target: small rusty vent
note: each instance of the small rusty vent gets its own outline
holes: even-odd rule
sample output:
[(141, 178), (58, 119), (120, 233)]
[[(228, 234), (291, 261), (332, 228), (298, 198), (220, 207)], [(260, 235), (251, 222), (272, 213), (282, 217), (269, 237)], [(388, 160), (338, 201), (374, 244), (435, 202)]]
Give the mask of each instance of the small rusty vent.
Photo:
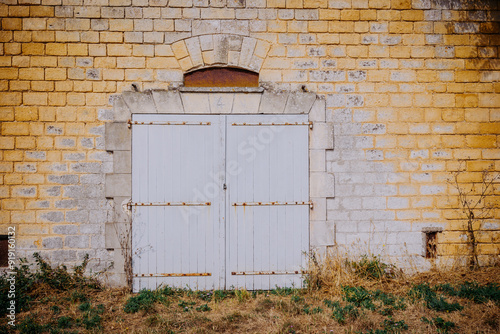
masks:
[(432, 259), (433, 258), (437, 258), (437, 232), (427, 232), (425, 233), (426, 237), (426, 248), (425, 257), (428, 258)]
[(259, 74), (247, 70), (235, 68), (207, 68), (184, 74), (184, 86), (187, 87), (258, 87), (259, 83)]
[(6, 235), (0, 235), (0, 267), (7, 267), (8, 265), (8, 248), (9, 250), (8, 244), (9, 246), (8, 240), (8, 236)]

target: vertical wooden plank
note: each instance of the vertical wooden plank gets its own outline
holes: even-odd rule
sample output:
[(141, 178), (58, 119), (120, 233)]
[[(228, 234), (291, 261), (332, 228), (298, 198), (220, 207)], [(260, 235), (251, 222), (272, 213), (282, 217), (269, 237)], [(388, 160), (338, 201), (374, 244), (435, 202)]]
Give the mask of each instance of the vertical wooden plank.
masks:
[[(243, 235), (243, 239), (245, 243), (244, 248), (244, 271), (254, 271), (254, 237), (253, 233), (254, 227), (254, 213), (257, 207), (253, 206), (246, 207), (244, 231), (242, 231)], [(255, 163), (261, 153), (260, 146), (256, 150), (256, 158), (247, 160), (245, 167), (249, 171), (243, 175), (245, 175), (245, 190), (244, 195), (245, 201), (251, 202), (255, 202), (254, 190), (255, 178), (254, 176), (257, 171), (255, 169)], [(256, 133), (257, 127), (247, 127), (244, 135), (243, 140), (253, 143), (257, 140)], [(253, 290), (254, 288), (254, 275), (242, 276), (245, 280), (244, 285), (246, 289)]]
[[(286, 184), (288, 172), (288, 167), (282, 163), (286, 161), (288, 152), (287, 153), (285, 144), (287, 127), (284, 127), (276, 136), (274, 141), (272, 143), (276, 152), (277, 152), (276, 159), (270, 166), (273, 175), (276, 181), (272, 184), (271, 197), (274, 201), (285, 202), (287, 185)], [(276, 271), (284, 271), (283, 265), (286, 258), (286, 245), (285, 241), (286, 231), (286, 206), (280, 205), (277, 210), (278, 214), (276, 223), (276, 230), (274, 235), (272, 235), (273, 241), (276, 245), (274, 263)], [(284, 277), (281, 275), (274, 275), (271, 277), (272, 287), (278, 286), (282, 286), (281, 281)]]
[[(134, 130), (132, 137), (132, 149), (137, 153), (133, 156), (132, 167), (133, 172), (132, 185), (132, 198), (134, 201), (139, 200), (147, 190), (147, 182), (148, 174), (147, 165), (143, 162), (148, 160), (148, 137), (146, 128), (138, 128)], [(132, 233), (133, 261), (133, 272), (140, 274), (147, 273), (149, 259), (146, 249), (148, 242), (147, 225), (148, 217), (147, 212), (136, 207), (135, 211), (133, 229)], [(144, 281), (138, 278), (136, 288), (141, 289), (147, 287)], [(143, 146), (147, 147), (144, 149), (139, 149)]]
[(226, 115), (220, 115), (218, 119), (218, 136), (214, 139), (215, 143), (214, 147), (218, 148), (218, 155), (221, 159), (214, 159), (213, 164), (214, 170), (219, 172), (218, 185), (219, 183), (219, 189), (222, 189), (218, 198), (219, 205), (215, 206), (213, 211), (214, 219), (214, 248), (217, 252), (216, 260), (213, 264), (213, 272), (216, 272), (217, 268), (220, 268), (218, 272), (219, 277), (215, 284), (218, 284), (213, 288), (222, 289), (226, 289), (226, 250), (227, 236), (226, 232), (227, 220), (227, 210), (230, 206), (226, 199), (228, 195), (227, 187), (228, 175), (227, 177), (226, 146)]
[[(146, 202), (158, 202), (159, 200), (158, 178), (161, 177), (159, 171), (159, 163), (158, 161), (160, 149), (159, 144), (159, 126), (153, 125), (147, 126), (148, 134), (148, 141), (151, 148), (148, 157), (148, 178), (147, 191), (141, 194), (141, 198), (146, 198)], [(158, 207), (151, 207), (153, 208), (147, 209), (149, 214), (148, 235), (149, 258), (148, 269), (148, 273), (157, 273), (158, 248), (157, 233), (158, 225), (161, 223), (158, 218)], [(152, 290), (156, 288), (157, 277), (152, 277), (148, 279), (148, 289)]]
[[(300, 132), (297, 137), (304, 139), (296, 141), (296, 149), (299, 154), (299, 158), (296, 160), (298, 165), (296, 179), (301, 179), (301, 187), (298, 196), (307, 202), (310, 201), (309, 193), (309, 146), (308, 139), (310, 129), (308, 127), (299, 129)], [(300, 245), (300, 251), (298, 255), (300, 257), (295, 261), (298, 263), (301, 270), (307, 270), (307, 262), (310, 249), (309, 248), (309, 230), (310, 226), (309, 221), (310, 206), (299, 206), (300, 214), (297, 215), (301, 220), (296, 222), (296, 229), (301, 232), (296, 233), (296, 245)], [(301, 287), (303, 283), (303, 279), (299, 279)], [(303, 223), (307, 221), (307, 225)], [(304, 177), (306, 174), (308, 177)]]
[[(285, 142), (284, 145), (284, 150), (286, 153), (285, 163), (289, 166), (286, 170), (284, 189), (285, 189), (284, 196), (287, 203), (294, 202), (299, 198), (295, 196), (295, 189), (301, 187), (301, 178), (295, 178), (296, 154), (294, 144), (298, 138), (296, 139), (298, 127), (296, 126), (288, 126), (283, 133)], [(283, 271), (289, 271), (294, 270), (294, 254), (301, 249), (294, 248), (294, 229), (297, 218), (294, 214), (296, 206), (294, 205), (287, 205), (285, 208), (285, 234), (284, 238), (285, 250), (284, 262), (282, 265)], [(280, 284), (286, 286), (290, 286), (291, 282), (287, 281), (286, 277), (282, 277)]]
[[(197, 268), (197, 272), (210, 272), (214, 275), (212, 268), (208, 266), (208, 262), (215, 257), (211, 251), (210, 242), (213, 238), (211, 224), (212, 220), (210, 216), (212, 208), (211, 206), (202, 211), (196, 208), (195, 211), (199, 217), (196, 237), (198, 245), (196, 254)], [(212, 146), (213, 131), (214, 123), (208, 128), (204, 128), (200, 131), (200, 143), (193, 148), (194, 152), (193, 159), (202, 172), (197, 174), (197, 178), (193, 184), (193, 190), (200, 193), (204, 191), (204, 185), (209, 184), (210, 182), (208, 175), (212, 170), (206, 155), (204, 153), (208, 150), (214, 150)], [(196, 279), (196, 284), (200, 290), (207, 290), (207, 279), (202, 277)], [(194, 127), (191, 131), (196, 133), (197, 130)], [(209, 198), (210, 202), (214, 203), (213, 198)], [(200, 198), (200, 201), (204, 200)]]
[[(183, 131), (183, 155), (185, 159), (183, 168), (186, 172), (183, 178), (184, 183), (185, 199), (190, 198), (194, 189), (194, 182), (198, 177), (197, 169), (200, 166), (198, 161), (194, 157), (194, 153), (197, 143), (199, 146), (200, 136), (204, 129), (199, 129), (199, 132), (193, 131), (192, 126), (188, 126), (182, 127)], [(193, 273), (198, 273), (197, 260), (198, 248), (201, 246), (197, 237), (197, 230), (199, 226), (199, 216), (195, 206), (193, 212), (187, 225), (186, 242), (186, 249), (188, 253), (188, 265), (187, 270), (182, 272)], [(190, 287), (197, 290), (197, 277), (188, 277), (187, 280)]]
[[(191, 177), (192, 165), (188, 164), (186, 153), (189, 138), (186, 134), (186, 126), (178, 126), (179, 149), (178, 158), (179, 163), (178, 168), (179, 168), (178, 172), (180, 182), (179, 187), (179, 197), (181, 201), (186, 201), (188, 197), (186, 183), (188, 182), (187, 177)], [(189, 230), (192, 218), (193, 215), (189, 215), (187, 220), (179, 221), (179, 225), (181, 232), (180, 236), (181, 258), (181, 268), (180, 273), (191, 273), (190, 262), (190, 239)], [(181, 280), (182, 287), (190, 284), (190, 277), (183, 276)]]
[[(227, 205), (228, 217), (226, 231), (226, 260), (226, 288), (237, 288), (240, 286), (239, 277), (231, 274), (239, 270), (239, 250), (238, 245), (239, 239), (238, 228), (241, 218), (240, 210), (232, 204), (239, 201), (239, 195), (241, 192), (240, 177), (242, 173), (227, 175), (226, 183), (228, 188)], [(243, 157), (238, 153), (239, 137), (237, 130), (232, 124), (234, 121), (234, 116), (227, 116), (227, 121), (226, 129), (227, 133), (226, 140), (226, 157), (228, 165), (235, 165), (239, 170), (243, 170)]]
[[(158, 269), (160, 273), (167, 273), (169, 269), (173, 267), (173, 256), (169, 246), (173, 243), (172, 224), (172, 220), (170, 212), (172, 212), (172, 208), (163, 207), (162, 209), (161, 222), (161, 236), (160, 240), (164, 241), (160, 242), (159, 251), (162, 256)], [(163, 169), (161, 185), (162, 189), (162, 201), (167, 202), (172, 197), (172, 184), (171, 180), (172, 174), (172, 167), (169, 161), (171, 155), (171, 151), (168, 143), (171, 143), (171, 131), (166, 127), (162, 127), (161, 136), (161, 142), (165, 146), (161, 153), (161, 165)], [(172, 284), (168, 280), (162, 279), (159, 284), (168, 285)]]
[[(173, 126), (168, 129), (172, 132), (172, 140), (170, 146), (171, 153), (172, 179), (172, 202), (178, 200), (182, 200), (181, 193), (181, 177), (180, 173), (182, 161), (180, 156), (181, 154), (180, 127)], [(174, 257), (174, 262), (171, 271), (173, 273), (182, 273), (182, 260), (183, 255), (182, 242), (182, 225), (184, 225), (185, 216), (181, 216), (179, 208), (173, 212), (175, 213), (172, 218), (172, 229), (171, 233), (175, 236), (174, 239), (171, 250)], [(178, 287), (182, 287), (183, 279), (180, 277), (174, 277), (172, 281), (174, 286)]]
[[(244, 231), (246, 220), (246, 207), (236, 207), (237, 218), (233, 226), (236, 231), (236, 256), (237, 254), (236, 263), (236, 271), (245, 271), (244, 265), (245, 253), (244, 255), (245, 245)], [(245, 194), (246, 196), (245, 188), (246, 182), (245, 184), (246, 173), (241, 173), (236, 180), (237, 184), (237, 190), (235, 202), (241, 202), (245, 201)], [(236, 150), (238, 162), (238, 163), (244, 171), (248, 170), (246, 160)], [(236, 276), (237, 280), (236, 284), (239, 289), (245, 286), (245, 277), (241, 276)], [(242, 143), (245, 135), (243, 131), (237, 131), (237, 143)]]
[[(132, 236), (132, 251), (133, 249), (132, 256), (132, 270), (133, 274), (139, 273), (140, 271), (140, 259), (137, 254), (136, 251), (138, 248), (138, 242), (134, 239), (138, 239)], [(132, 288), (134, 292), (140, 291), (141, 289), (141, 279), (133, 276), (132, 281)], [(132, 210), (133, 215), (132, 216), (133, 222), (138, 223), (139, 223), (139, 219), (137, 209), (135, 206)]]
[[(225, 241), (226, 245), (226, 251), (225, 262), (226, 269), (225, 273), (226, 277), (226, 282), (225, 286), (227, 290), (235, 287), (236, 278), (230, 273), (237, 270), (236, 254), (237, 250), (233, 252), (235, 248), (236, 230), (233, 226), (236, 216), (237, 208), (232, 204), (237, 201), (237, 177), (231, 173), (226, 175), (226, 184), (227, 188), (226, 193), (226, 237)], [(226, 153), (227, 167), (235, 165), (239, 170), (241, 167), (238, 160), (238, 154), (235, 152), (237, 144), (237, 137), (232, 126), (233, 118), (232, 116), (227, 116), (226, 121)]]

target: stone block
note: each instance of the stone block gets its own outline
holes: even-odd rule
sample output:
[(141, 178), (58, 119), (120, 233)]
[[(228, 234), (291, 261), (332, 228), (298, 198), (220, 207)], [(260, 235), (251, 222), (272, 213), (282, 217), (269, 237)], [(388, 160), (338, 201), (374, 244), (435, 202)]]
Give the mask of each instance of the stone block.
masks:
[(354, 222), (343, 222), (339, 223), (336, 223), (336, 226), (335, 226), (337, 234), (344, 233), (357, 233), (358, 231), (358, 225)]
[(60, 200), (55, 202), (55, 206), (56, 208), (67, 209), (71, 209), (75, 207), (76, 205), (76, 201), (74, 200)]
[(455, 47), (453, 46), (437, 46), (435, 50), (436, 54), (436, 57), (441, 58), (453, 58), (455, 55)]
[(209, 93), (181, 93), (181, 97), (184, 108), (184, 112), (187, 114), (210, 114)]
[(165, 35), (165, 44), (169, 44), (182, 40), (186, 38), (191, 37), (191, 33), (189, 32), (166, 32)]
[(214, 51), (214, 57), (213, 62), (216, 63), (226, 64), (228, 62), (229, 42), (228, 36), (224, 35), (216, 35), (213, 37)]
[(198, 37), (194, 37), (185, 40), (186, 46), (187, 48), (193, 64), (193, 66), (198, 66), (203, 65), (203, 59), (201, 51), (201, 46), (200, 41)]
[(113, 266), (115, 270), (117, 273), (121, 273), (125, 271), (124, 268), (125, 258), (121, 250), (117, 250), (114, 252), (113, 261)]
[(177, 91), (153, 90), (152, 93), (154, 101), (157, 107), (157, 113), (184, 113), (184, 110), (182, 102), (180, 93)]
[(221, 24), (220, 20), (194, 20), (192, 24), (192, 32), (193, 36), (199, 35), (214, 34), (219, 34), (220, 32), (220, 24)]
[(105, 248), (110, 249), (122, 248), (120, 246), (120, 245), (116, 230), (115, 223), (108, 223), (106, 224), (105, 225)]
[(258, 112), (262, 94), (258, 93), (236, 93), (234, 97), (234, 102), (233, 104), (232, 113), (249, 114), (257, 114)]
[(323, 197), (325, 198), (330, 197), (335, 197), (335, 184), (334, 175), (329, 173), (319, 172), (310, 172), (310, 197)]
[(105, 196), (110, 197), (131, 196), (131, 174), (107, 174), (105, 181)]
[(327, 217), (327, 205), (326, 203), (327, 199), (325, 198), (311, 198), (311, 200), (313, 204), (313, 208), (310, 212), (310, 221), (326, 221)]
[[(183, 81), (183, 74), (182, 70), (178, 69), (170, 69), (168, 70), (158, 70), (157, 73), (157, 77), (158, 81), (174, 83), (178, 83)], [(158, 113), (160, 108), (160, 107), (157, 103), (157, 107)]]
[(246, 36), (243, 40), (240, 54), (239, 65), (240, 66), (244, 68), (249, 66), (251, 60), (256, 46), (257, 40), (253, 38), (247, 37)]
[(286, 114), (300, 114), (309, 113), (312, 106), (316, 99), (316, 94), (307, 92), (291, 92), (288, 97), (284, 112)]
[(63, 212), (55, 211), (51, 211), (53, 212), (45, 212), (40, 214), (39, 216), (39, 220), (43, 222), (60, 222), (64, 221), (64, 216)]
[(251, 60), (248, 67), (251, 71), (252, 70), (256, 72), (259, 72), (263, 64), (264, 60), (264, 59), (254, 55)]
[(317, 246), (321, 246), (334, 245), (335, 243), (335, 230), (333, 222), (325, 221), (311, 221), (310, 226), (310, 242), (313, 247)]
[(77, 184), (78, 182), (78, 176), (76, 175), (48, 175), (47, 178), (48, 182), (60, 184)]
[(51, 237), (49, 238), (44, 238), (42, 242), (42, 247), (48, 249), (61, 249), (63, 246), (62, 238), (58, 237)]
[(101, 172), (101, 163), (97, 162), (77, 162), (79, 163), (74, 163), (70, 164), (70, 167), (73, 172), (80, 173), (97, 173)]
[(333, 124), (331, 123), (314, 123), (313, 129), (309, 131), (309, 149), (334, 149), (334, 144)]
[(212, 35), (203, 35), (199, 37), (201, 49), (202, 51), (213, 50), (214, 47)]
[(75, 235), (73, 236), (66, 236), (64, 241), (65, 245), (65, 247), (72, 248), (88, 248), (89, 246), (89, 236)]
[(210, 109), (211, 114), (230, 114), (233, 106), (234, 95), (233, 93), (213, 93), (209, 95)]
[(89, 211), (87, 210), (76, 210), (74, 211), (70, 211), (66, 212), (66, 222), (77, 223), (84, 223), (89, 221)]
[(151, 91), (142, 92), (138, 92), (126, 91), (122, 95), (125, 102), (128, 106), (132, 113), (157, 113), (155, 103)]
[(124, 245), (121, 244), (127, 241), (130, 225), (131, 224), (123, 223), (109, 223), (105, 225), (105, 248), (121, 249)]
[(110, 273), (110, 274), (106, 276), (106, 285), (110, 286), (111, 287), (121, 287), (119, 288), (126, 286), (127, 282), (127, 277), (125, 273)]
[(77, 257), (76, 251), (74, 250), (55, 250), (50, 253), (50, 259), (52, 263), (60, 263), (76, 261)]
[(131, 151), (114, 151), (113, 158), (113, 172), (116, 173), (131, 173)]
[(313, 104), (312, 108), (310, 109), (309, 116), (309, 121), (316, 122), (325, 122), (326, 118), (326, 103), (325, 99), (316, 99)]
[(101, 235), (92, 235), (90, 238), (90, 242), (91, 246), (89, 246), (93, 249), (101, 249), (105, 247), (105, 236)]
[(116, 223), (130, 223), (131, 219), (131, 212), (127, 207), (127, 205), (130, 199), (130, 197), (115, 197), (112, 204), (113, 208), (113, 212), (112, 221)]
[(280, 114), (284, 112), (289, 93), (288, 91), (279, 91), (265, 90), (262, 96), (260, 104), (258, 114)]
[(310, 150), (309, 153), (309, 170), (312, 172), (325, 172), (326, 170), (326, 157), (325, 150)]
[(91, 223), (93, 224), (81, 224), (80, 227), (80, 233), (83, 234), (102, 234), (102, 226), (101, 224), (97, 224)]
[(131, 150), (131, 131), (128, 127), (126, 123), (105, 123), (105, 144), (106, 150), (110, 151), (121, 150)]
[(315, 82), (322, 82), (341, 81), (345, 81), (346, 77), (346, 72), (344, 71), (321, 70), (312, 70), (309, 72), (310, 76), (310, 81)]
[(245, 8), (245, 0), (227, 0), (227, 7)]
[(386, 198), (382, 197), (364, 197), (362, 201), (362, 208), (365, 209), (386, 209), (387, 207), (386, 202)]

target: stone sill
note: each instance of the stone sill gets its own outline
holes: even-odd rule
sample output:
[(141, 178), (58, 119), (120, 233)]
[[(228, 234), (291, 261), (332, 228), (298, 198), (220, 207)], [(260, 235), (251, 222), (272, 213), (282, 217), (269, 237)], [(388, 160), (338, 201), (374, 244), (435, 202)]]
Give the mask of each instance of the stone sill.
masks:
[(216, 93), (262, 93), (265, 89), (262, 87), (179, 87), (178, 89), (180, 92), (199, 93), (215, 92)]

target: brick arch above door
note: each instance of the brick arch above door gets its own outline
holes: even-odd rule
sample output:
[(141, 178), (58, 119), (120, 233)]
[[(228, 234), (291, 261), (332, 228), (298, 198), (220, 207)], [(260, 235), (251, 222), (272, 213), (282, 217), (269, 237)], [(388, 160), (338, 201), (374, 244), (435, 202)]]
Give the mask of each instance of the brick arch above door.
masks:
[(228, 66), (242, 68), (252, 71), (259, 72), (271, 46), (269, 42), (261, 39), (234, 34), (208, 34), (192, 37), (177, 41), (171, 44), (172, 51), (179, 64), (182, 71), (186, 72), (198, 69), (216, 66)]

